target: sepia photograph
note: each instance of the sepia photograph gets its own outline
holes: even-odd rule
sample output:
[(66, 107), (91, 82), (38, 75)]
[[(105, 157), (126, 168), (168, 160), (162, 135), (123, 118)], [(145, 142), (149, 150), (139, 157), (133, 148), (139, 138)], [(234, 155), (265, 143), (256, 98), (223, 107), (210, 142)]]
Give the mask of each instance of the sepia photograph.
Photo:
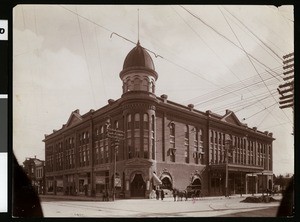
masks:
[(12, 56), (12, 108), (13, 124), (12, 217), (91, 218), (242, 217), (294, 217), (294, 5), (275, 6), (271, 5), (98, 5), (20, 4), (13, 7), (12, 34), (13, 51)]

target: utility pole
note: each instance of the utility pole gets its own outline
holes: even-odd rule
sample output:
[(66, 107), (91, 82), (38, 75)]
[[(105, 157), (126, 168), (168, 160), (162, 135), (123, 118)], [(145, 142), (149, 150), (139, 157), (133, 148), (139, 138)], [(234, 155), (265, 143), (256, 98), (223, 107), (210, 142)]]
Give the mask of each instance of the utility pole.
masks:
[(124, 131), (118, 130), (119, 129), (114, 129), (110, 128), (110, 123), (107, 124), (107, 129), (106, 134), (107, 138), (111, 139), (112, 143), (111, 143), (114, 150), (114, 158), (113, 183), (113, 201), (115, 201), (116, 189), (116, 169), (117, 155), (119, 143), (120, 140), (124, 140)]
[(231, 151), (232, 147), (232, 141), (229, 134), (226, 134), (225, 137), (225, 197), (226, 197), (230, 196), (228, 194), (228, 171), (229, 155), (229, 151)]
[(282, 78), (285, 82), (278, 87), (277, 90), (280, 95), (279, 100), (279, 104), (280, 104), (279, 108), (283, 109), (291, 107), (294, 109), (294, 53), (291, 53), (284, 56), (283, 57), (283, 67), (284, 71), (283, 73), (285, 77)]

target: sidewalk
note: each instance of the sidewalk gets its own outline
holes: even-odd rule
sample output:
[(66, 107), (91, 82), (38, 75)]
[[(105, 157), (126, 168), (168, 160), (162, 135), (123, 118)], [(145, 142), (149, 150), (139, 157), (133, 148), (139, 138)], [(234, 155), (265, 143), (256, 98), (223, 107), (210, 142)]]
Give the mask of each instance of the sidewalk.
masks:
[[(62, 200), (67, 201), (65, 200), (76, 201), (101, 201), (102, 203), (102, 197), (96, 196), (97, 197), (81, 196), (74, 196), (54, 195), (39, 195), (39, 196), (42, 202), (43, 201), (50, 199)], [(241, 196), (240, 194), (236, 194), (228, 197), (222, 196), (208, 196), (197, 198), (197, 200), (219, 200), (240, 198), (243, 199), (247, 197), (252, 196), (252, 194), (244, 194)], [(282, 195), (281, 194), (279, 195), (271, 196), (274, 198), (280, 200), (282, 199)], [(173, 197), (168, 197), (164, 199), (168, 201), (168, 200), (173, 201)], [(125, 200), (131, 200), (129, 199), (120, 199), (116, 198), (116, 201)], [(254, 194), (254, 196), (260, 196), (263, 194)], [(154, 199), (143, 199), (146, 200), (156, 200)], [(187, 199), (190, 201), (193, 199), (191, 198)], [(183, 200), (185, 200), (184, 197)]]

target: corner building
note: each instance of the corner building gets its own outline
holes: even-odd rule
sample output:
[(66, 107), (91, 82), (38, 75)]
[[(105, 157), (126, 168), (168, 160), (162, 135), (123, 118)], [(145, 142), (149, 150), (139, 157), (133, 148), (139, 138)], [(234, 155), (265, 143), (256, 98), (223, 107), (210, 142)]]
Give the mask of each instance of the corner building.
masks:
[[(139, 43), (126, 56), (120, 76), (123, 83), (123, 93), (120, 99), (115, 101), (110, 99), (107, 105), (97, 110), (92, 110), (82, 115), (76, 110), (72, 112), (67, 122), (59, 130), (55, 130), (49, 135), (45, 135), (46, 186), (47, 194), (99, 196), (106, 190), (112, 191), (115, 184), (116, 192), (116, 197), (133, 198), (149, 198), (150, 192), (158, 185), (162, 188), (168, 190), (175, 188), (184, 190), (189, 185), (195, 185), (201, 188), (203, 195), (224, 195), (227, 180), (228, 193), (257, 193), (273, 186), (272, 171), (272, 133), (258, 131), (256, 128), (250, 128), (240, 122), (232, 111), (226, 110), (226, 114), (222, 116), (209, 111), (203, 112), (196, 110), (192, 104), (185, 106), (168, 100), (167, 94), (159, 97), (155, 95), (155, 87), (158, 77), (151, 56)], [(107, 126), (124, 132), (124, 139), (115, 144), (113, 139), (107, 138)], [(226, 148), (225, 141), (230, 141), (230, 149)]]

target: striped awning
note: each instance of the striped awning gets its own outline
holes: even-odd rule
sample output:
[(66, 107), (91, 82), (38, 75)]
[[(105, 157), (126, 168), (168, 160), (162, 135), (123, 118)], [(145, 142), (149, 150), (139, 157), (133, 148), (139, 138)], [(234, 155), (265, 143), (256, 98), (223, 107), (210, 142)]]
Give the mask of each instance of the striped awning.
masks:
[(153, 174), (153, 182), (155, 186), (160, 185), (162, 185), (162, 182), (155, 173), (151, 173)]

